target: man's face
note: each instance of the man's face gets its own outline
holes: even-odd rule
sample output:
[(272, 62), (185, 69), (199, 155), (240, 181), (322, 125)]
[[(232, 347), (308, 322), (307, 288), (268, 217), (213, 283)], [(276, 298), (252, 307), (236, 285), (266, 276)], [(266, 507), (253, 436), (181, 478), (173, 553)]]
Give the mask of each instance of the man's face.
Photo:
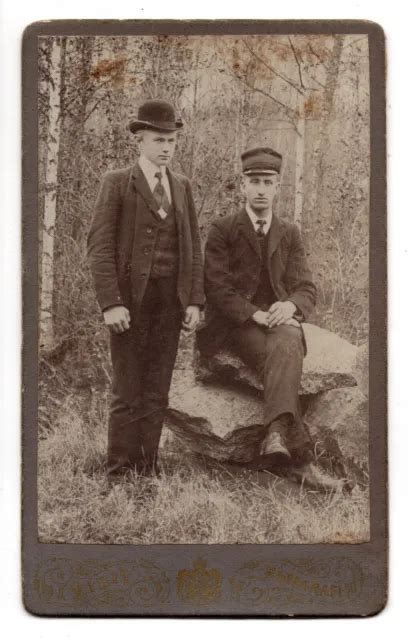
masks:
[(165, 166), (169, 164), (174, 154), (177, 138), (177, 132), (165, 132), (150, 130), (143, 130), (139, 147), (142, 154), (157, 166)]
[(257, 212), (262, 212), (271, 210), (273, 201), (278, 189), (278, 176), (269, 174), (256, 174), (252, 175), (243, 175), (242, 177), (241, 190), (251, 208)]

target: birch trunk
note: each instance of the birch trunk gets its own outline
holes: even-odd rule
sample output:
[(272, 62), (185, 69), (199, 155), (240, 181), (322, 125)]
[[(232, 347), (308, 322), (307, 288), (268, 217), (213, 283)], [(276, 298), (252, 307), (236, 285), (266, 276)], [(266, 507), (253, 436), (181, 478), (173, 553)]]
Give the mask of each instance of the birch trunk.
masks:
[(344, 36), (339, 35), (335, 37), (331, 58), (326, 70), (326, 79), (321, 112), (319, 122), (319, 131), (312, 156), (313, 166), (313, 172), (311, 188), (307, 202), (308, 213), (313, 221), (314, 214), (318, 215), (320, 210), (323, 191), (323, 185), (325, 170), (325, 157), (329, 143), (328, 134), (328, 129), (332, 111), (335, 91), (338, 79), (338, 74), (343, 44)]
[(305, 138), (305, 108), (304, 110), (305, 95), (297, 92), (296, 105), (297, 118), (296, 125), (296, 146), (295, 179), (295, 196), (294, 217), (294, 221), (301, 230), (302, 223), (302, 219), (304, 192), (303, 186), (304, 170)]
[(49, 94), (49, 126), (48, 131), (45, 176), (45, 188), (44, 209), (42, 229), (42, 245), (40, 311), (40, 345), (48, 350), (53, 344), (54, 340), (54, 330), (52, 309), (53, 305), (54, 271), (54, 246), (56, 215), (58, 162), (60, 139), (60, 118), (59, 120), (61, 89), (61, 42), (60, 38), (55, 38), (52, 44)]

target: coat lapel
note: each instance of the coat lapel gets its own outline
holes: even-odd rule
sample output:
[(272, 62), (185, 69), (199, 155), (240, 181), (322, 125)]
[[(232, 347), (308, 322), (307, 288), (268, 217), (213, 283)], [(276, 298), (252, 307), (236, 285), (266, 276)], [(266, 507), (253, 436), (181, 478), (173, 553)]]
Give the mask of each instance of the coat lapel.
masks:
[(173, 172), (167, 169), (167, 173), (169, 181), (173, 203), (175, 210), (176, 218), (179, 225), (182, 218), (184, 211), (184, 200), (185, 190), (184, 186), (180, 180), (176, 176)]
[(246, 237), (249, 242), (251, 246), (259, 256), (261, 252), (258, 238), (251, 221), (244, 207), (239, 214), (238, 223), (240, 227), (241, 233)]
[[(260, 247), (258, 238), (251, 221), (244, 207), (239, 214), (239, 218), (238, 222), (242, 232), (258, 255), (260, 255)], [(271, 226), (269, 231), (268, 244), (268, 259), (269, 263), (273, 254), (274, 254), (285, 231), (285, 227), (275, 214), (273, 214)]]
[(152, 192), (141, 168), (137, 161), (132, 168), (132, 178), (134, 186), (137, 192), (139, 192), (141, 196), (150, 210), (155, 214), (156, 218), (158, 218), (158, 206), (153, 196)]
[(285, 225), (280, 222), (277, 216), (273, 214), (271, 226), (269, 231), (268, 244), (268, 260), (270, 261), (271, 257), (276, 250), (279, 244), (280, 240), (284, 234), (285, 230)]
[[(138, 191), (144, 200), (149, 209), (154, 213), (158, 220), (158, 206), (154, 198), (151, 190), (138, 161), (132, 166), (132, 178), (136, 191)], [(173, 203), (175, 208), (176, 218), (179, 224), (183, 215), (184, 209), (184, 196), (185, 190), (183, 185), (173, 172), (167, 169), (167, 173), (169, 181)]]

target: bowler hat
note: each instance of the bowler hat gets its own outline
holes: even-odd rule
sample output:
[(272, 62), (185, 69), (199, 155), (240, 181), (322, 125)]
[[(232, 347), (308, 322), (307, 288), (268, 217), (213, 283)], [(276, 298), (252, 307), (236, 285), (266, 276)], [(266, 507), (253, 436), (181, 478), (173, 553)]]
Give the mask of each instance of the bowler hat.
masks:
[(137, 118), (132, 120), (129, 125), (130, 132), (134, 133), (142, 129), (153, 129), (163, 131), (174, 131), (183, 127), (183, 123), (179, 117), (176, 117), (173, 105), (166, 101), (157, 99), (153, 99), (147, 101), (140, 106), (138, 111)]
[(271, 174), (280, 173), (280, 170), (282, 161), (282, 157), (279, 153), (268, 147), (257, 147), (259, 148), (250, 149), (241, 154), (242, 166), (242, 172), (247, 175), (258, 174)]

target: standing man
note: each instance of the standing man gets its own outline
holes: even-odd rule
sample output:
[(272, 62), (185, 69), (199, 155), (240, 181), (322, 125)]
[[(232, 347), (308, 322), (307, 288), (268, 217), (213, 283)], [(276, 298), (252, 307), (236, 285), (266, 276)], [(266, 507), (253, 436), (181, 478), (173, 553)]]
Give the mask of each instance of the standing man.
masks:
[(108, 475), (117, 474), (131, 468), (144, 475), (157, 472), (157, 453), (177, 350), (180, 331), (191, 332), (196, 328), (203, 300), (203, 276), (201, 247), (197, 219), (189, 180), (167, 168), (174, 154), (178, 129), (182, 127), (181, 121), (176, 118), (173, 106), (162, 100), (149, 100), (140, 106), (137, 117), (129, 125), (130, 131), (137, 136), (140, 155), (134, 166), (108, 172), (104, 175), (96, 203), (94, 216), (88, 239), (88, 256), (98, 300), (106, 324), (110, 330), (110, 342), (113, 371), (113, 396), (110, 413), (108, 447)]
[(310, 313), (316, 301), (316, 289), (306, 262), (305, 252), (297, 226), (277, 218), (272, 211), (273, 202), (278, 190), (282, 156), (270, 148), (254, 148), (241, 154), (242, 168), (241, 189), (246, 201), (244, 208), (236, 214), (216, 220), (211, 226), (205, 251), (205, 287), (207, 303), (207, 319), (205, 328), (199, 333), (198, 342), (201, 352), (209, 356), (224, 345), (230, 347), (252, 368), (256, 371), (263, 382), (265, 406), (264, 419), (267, 430), (257, 463), (261, 469), (287, 465), (300, 480), (305, 480), (308, 485), (335, 488), (337, 482), (326, 476), (311, 462), (312, 454), (311, 442), (300, 417), (298, 393), (301, 379), (303, 358), (306, 351), (303, 331), (300, 324)]

